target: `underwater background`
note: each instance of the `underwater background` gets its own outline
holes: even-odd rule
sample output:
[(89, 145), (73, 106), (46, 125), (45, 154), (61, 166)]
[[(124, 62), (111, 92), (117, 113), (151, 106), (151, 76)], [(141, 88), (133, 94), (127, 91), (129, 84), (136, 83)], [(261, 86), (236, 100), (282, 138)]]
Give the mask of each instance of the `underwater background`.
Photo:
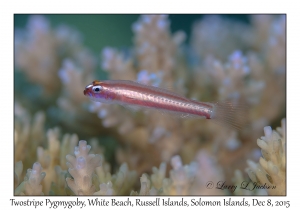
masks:
[[(286, 15), (280, 15), (15, 15), (14, 54), (15, 61), (14, 78), (14, 104), (15, 137), (14, 148), (15, 176), (14, 183), (15, 195), (201, 195), (286, 195), (285, 125), (286, 107)], [(103, 79), (130, 80), (170, 89), (189, 98), (201, 101), (241, 101), (248, 105), (247, 118), (249, 124), (240, 130), (234, 130), (226, 126), (215, 124), (207, 120), (176, 118), (160, 113), (133, 112), (117, 105), (108, 105), (90, 101), (83, 94), (84, 87), (94, 81)], [(275, 189), (240, 189), (246, 184), (277, 186)], [(234, 185), (242, 187), (230, 190), (225, 185)]]

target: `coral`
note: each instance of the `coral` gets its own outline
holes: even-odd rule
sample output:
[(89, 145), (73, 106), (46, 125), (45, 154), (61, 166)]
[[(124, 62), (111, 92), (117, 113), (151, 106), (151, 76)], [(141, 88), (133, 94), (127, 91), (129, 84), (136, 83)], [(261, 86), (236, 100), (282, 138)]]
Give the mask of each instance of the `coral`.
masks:
[[(65, 25), (60, 25), (54, 28), (50, 26), (50, 22), (44, 16), (34, 15), (29, 18), (26, 29), (17, 29), (15, 40), (15, 62), (18, 75), (16, 83), (21, 85), (16, 88), (22, 88), (22, 94), (19, 95), (19, 102), (23, 104), (31, 104), (31, 99), (38, 101), (33, 106), (29, 106), (30, 109), (37, 107), (41, 110), (47, 110), (52, 121), (62, 123), (64, 127), (71, 128), (77, 130), (80, 128), (86, 128), (93, 136), (93, 131), (87, 122), (94, 117), (93, 121), (97, 123), (97, 117), (90, 114), (87, 110), (83, 109), (84, 104), (88, 101), (82, 94), (82, 88), (94, 78), (94, 72), (96, 68), (96, 61), (95, 57), (91, 51), (83, 45), (81, 33), (70, 27)], [(25, 82), (29, 88), (24, 90), (22, 85)], [(35, 86), (39, 86), (38, 91), (33, 91)], [(43, 97), (45, 101), (37, 99)], [(75, 120), (79, 123), (70, 123)], [(21, 74), (21, 72), (25, 73), (26, 77)], [(36, 110), (28, 110), (34, 113)]]
[(123, 163), (120, 167), (118, 172), (116, 174), (112, 175), (112, 177), (111, 181), (113, 182), (114, 188), (116, 193), (120, 195), (129, 194), (130, 191), (134, 185), (136, 181), (136, 172), (134, 171), (129, 170), (127, 164), (125, 163)]
[(24, 168), (29, 168), (32, 163), (31, 161), (37, 157), (36, 152), (37, 147), (42, 144), (45, 138), (43, 129), (44, 129), (45, 118), (45, 114), (42, 112), (37, 112), (32, 119), (28, 111), (23, 108), (17, 101), (15, 104), (15, 141), (14, 143), (15, 147), (15, 151), (14, 162), (23, 161)]
[(196, 53), (203, 58), (212, 55), (219, 59), (223, 61), (227, 58), (227, 56), (237, 49), (243, 49), (248, 47), (251, 43), (251, 36), (253, 32), (250, 27), (243, 23), (239, 22), (235, 22), (228, 19), (222, 18), (220, 16), (212, 15), (207, 16), (203, 18), (205, 19), (195, 22), (192, 30), (192, 34), (191, 45)]
[[(83, 140), (79, 141), (76, 135), (64, 134), (61, 143), (59, 140), (59, 133), (57, 129), (49, 129), (47, 133), (49, 148), (37, 147), (37, 154), (38, 162), (34, 163), (32, 169), (28, 169), (24, 181), (20, 183), (22, 175), (23, 165), (21, 161), (15, 163), (15, 195), (104, 195), (132, 195), (212, 195), (265, 195), (266, 191), (259, 189), (251, 190), (242, 190), (239, 188), (235, 191), (220, 189), (218, 182), (224, 179), (224, 173), (218, 160), (211, 154), (205, 150), (200, 150), (192, 161), (187, 165), (183, 165), (181, 157), (178, 155), (171, 157), (171, 164), (172, 168), (167, 174), (167, 163), (163, 162), (160, 164), (159, 168), (153, 167), (150, 175), (144, 173), (140, 178), (140, 191), (133, 190), (137, 179), (137, 175), (135, 171), (130, 171), (126, 163), (122, 164), (116, 173), (112, 175), (110, 165), (105, 160), (102, 153), (103, 149), (98, 145), (96, 140), (92, 138), (91, 143), (94, 147), (93, 151), (99, 151), (101, 154), (88, 154), (93, 149)], [(258, 184), (276, 185), (276, 189), (267, 189), (269, 195), (285, 195), (285, 172), (286, 168), (285, 157), (285, 120), (282, 120), (282, 127), (273, 132), (269, 127), (265, 127), (265, 137), (258, 138), (258, 144), (262, 150), (263, 158), (260, 159), (259, 164), (249, 161), (248, 162), (250, 169), (247, 169), (249, 176), (253, 182), (247, 181), (239, 170), (236, 169), (233, 181), (237, 186), (245, 182), (250, 183), (246, 186), (253, 188)], [(67, 155), (64, 160), (59, 157), (67, 151), (70, 151), (70, 147), (74, 147), (74, 155)], [(216, 183), (216, 188), (207, 188), (208, 182)], [(68, 171), (62, 169), (60, 165), (64, 165), (68, 167)], [(44, 170), (39, 162), (46, 166)], [(47, 175), (51, 178), (46, 179)]]
[(39, 84), (45, 87), (45, 90), (51, 93), (55, 92), (59, 87), (59, 79), (56, 73), (59, 67), (58, 60), (56, 52), (56, 42), (54, 34), (50, 33), (50, 24), (46, 18), (42, 16), (31, 16), (27, 25), (26, 33), (16, 33), (15, 47), (16, 57), (16, 66), (25, 71), (30, 80)]
[(76, 195), (88, 195), (92, 194), (96, 191), (95, 190), (92, 185), (92, 176), (95, 170), (95, 168), (100, 166), (101, 164), (101, 156), (97, 154), (96, 155), (92, 154), (88, 154), (92, 146), (88, 145), (86, 141), (81, 140), (80, 142), (79, 140), (79, 145), (75, 147), (74, 153), (75, 157), (71, 155), (67, 155), (66, 157), (68, 161), (67, 165), (69, 168), (69, 172), (73, 178), (74, 179), (68, 178), (66, 180), (68, 185), (71, 189)]
[(247, 171), (248, 171), (249, 176), (253, 182), (258, 183), (262, 185), (266, 184), (268, 186), (276, 186), (275, 190), (271, 187), (267, 190), (269, 195), (286, 195), (286, 126), (285, 119), (283, 119), (281, 127), (276, 130), (278, 131), (272, 130), (270, 126), (265, 127), (264, 130), (265, 136), (264, 136), (257, 140), (257, 145), (261, 148), (262, 156), (257, 164), (249, 160), (248, 163), (249, 167)]
[(17, 161), (19, 162), (16, 162), (14, 167), (15, 171), (14, 172), (14, 186), (18, 186), (20, 184), (21, 180), (21, 176), (23, 169), (23, 165), (22, 161)]
[(47, 133), (48, 144), (49, 146), (48, 150), (43, 149), (42, 147), (38, 147), (37, 150), (37, 158), (38, 162), (42, 165), (44, 170), (47, 175), (45, 179), (44, 185), (43, 187), (47, 193), (50, 189), (51, 182), (55, 180), (55, 170), (53, 170), (54, 167), (59, 164), (60, 143), (58, 139), (59, 132), (58, 129), (49, 129)]
[(112, 187), (112, 183), (109, 181), (110, 182), (100, 184), (100, 186), (99, 184), (100, 190), (94, 193), (93, 195), (115, 195), (114, 190)]
[(46, 174), (45, 172), (42, 172), (42, 168), (40, 164), (41, 163), (36, 162), (35, 164), (34, 162), (32, 169), (28, 169), (25, 177), (23, 182), (18, 186), (15, 191), (15, 195), (44, 195), (44, 193), (42, 191), (42, 187), (41, 183), (44, 178), (45, 178)]
[[(15, 194), (75, 195), (261, 195), (267, 192), (262, 190), (247, 191), (243, 190), (235, 191), (205, 188), (206, 182), (224, 180), (238, 185), (247, 175), (241, 172), (249, 165), (248, 173), (253, 182), (265, 183), (277, 186), (276, 190), (267, 190), (268, 195), (285, 195), (285, 126), (273, 132), (269, 127), (265, 128), (265, 136), (256, 142), (252, 141), (262, 135), (262, 128), (268, 125), (277, 125), (285, 115), (286, 33), (286, 15), (256, 15), (248, 16), (249, 22), (243, 22), (225, 16), (207, 15), (192, 25), (190, 36), (187, 31), (171, 31), (172, 18), (167, 15), (142, 15), (132, 24), (133, 38), (133, 45), (122, 48), (107, 46), (103, 48), (99, 59), (83, 42), (84, 36), (74, 28), (66, 25), (52, 25), (47, 16), (31, 15), (25, 28), (15, 28), (15, 100), (14, 157), (15, 171), (14, 176)], [(209, 120), (189, 119), (153, 111), (128, 110), (118, 105), (92, 102), (82, 94), (84, 87), (97, 79), (102, 80), (103, 73), (111, 80), (130, 80), (171, 90), (191, 99), (210, 102), (230, 101), (243, 104), (248, 110), (242, 121), (247, 121), (248, 125), (242, 125), (242, 130), (234, 130), (225, 125), (218, 125)], [(25, 172), (34, 162), (39, 162), (32, 168), (37, 177)], [(263, 158), (259, 159), (258, 145), (262, 150)], [(98, 71), (97, 66), (100, 62), (103, 71)], [(79, 137), (88, 141), (79, 141)], [(36, 180), (31, 182), (29, 176)], [(35, 192), (31, 187), (37, 187)], [(107, 27), (100, 25), (94, 27)]]
[[(264, 195), (268, 195), (267, 191), (264, 189), (257, 189), (254, 184), (250, 179), (249, 177), (245, 178), (240, 170), (235, 170), (233, 179), (232, 180), (232, 181), (236, 187), (237, 186), (233, 193), (235, 195), (243, 196)], [(248, 190), (243, 189), (245, 188), (248, 189)]]
[(204, 151), (200, 151), (197, 156), (195, 161), (193, 161), (188, 165), (183, 165), (180, 156), (174, 156), (171, 160), (172, 170), (169, 171), (170, 175), (169, 179), (166, 175), (166, 163), (161, 163), (161, 164), (158, 170), (155, 166), (153, 169), (153, 173), (150, 177), (146, 174), (143, 174), (140, 180), (141, 187), (140, 192), (132, 191), (130, 195), (209, 195), (213, 194), (218, 195), (223, 195), (222, 191), (215, 189), (208, 189), (206, 186), (208, 181), (212, 181), (216, 183), (224, 178), (222, 172), (211, 156)]

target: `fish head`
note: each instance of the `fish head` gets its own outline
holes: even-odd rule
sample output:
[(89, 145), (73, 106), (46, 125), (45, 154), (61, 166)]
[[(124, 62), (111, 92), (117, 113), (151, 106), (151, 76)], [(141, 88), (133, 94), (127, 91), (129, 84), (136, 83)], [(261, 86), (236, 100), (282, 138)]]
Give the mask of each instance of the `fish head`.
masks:
[(94, 81), (90, 84), (86, 86), (83, 92), (86, 97), (87, 95), (90, 99), (95, 100), (100, 99), (105, 97), (105, 94), (103, 90), (104, 89), (101, 81), (96, 80)]

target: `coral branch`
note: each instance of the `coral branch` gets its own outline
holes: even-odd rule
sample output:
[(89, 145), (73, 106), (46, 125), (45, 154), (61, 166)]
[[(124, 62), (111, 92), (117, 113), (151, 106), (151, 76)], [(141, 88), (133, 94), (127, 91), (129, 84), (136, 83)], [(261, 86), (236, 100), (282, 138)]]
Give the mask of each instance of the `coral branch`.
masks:
[(68, 185), (71, 189), (76, 195), (90, 195), (94, 193), (95, 191), (95, 186), (92, 185), (92, 176), (96, 168), (97, 167), (101, 166), (101, 161), (102, 159), (100, 155), (88, 154), (91, 148), (91, 146), (86, 144), (88, 143), (87, 142), (83, 140), (79, 141), (79, 145), (75, 147), (74, 154), (76, 156), (68, 155), (66, 156), (67, 160), (68, 160), (67, 165), (69, 168), (68, 172), (72, 175), (73, 179), (69, 178), (66, 179)]
[(271, 188), (267, 190), (269, 195), (286, 195), (286, 145), (285, 132), (286, 128), (285, 119), (283, 119), (281, 127), (276, 130), (278, 131), (272, 130), (270, 126), (265, 127), (264, 130), (265, 136), (264, 136), (257, 140), (257, 144), (261, 149), (263, 157), (262, 156), (257, 164), (252, 161), (248, 161), (249, 168), (247, 169), (249, 176), (253, 182), (259, 183), (261, 185), (267, 184), (269, 186), (275, 186), (275, 189)]

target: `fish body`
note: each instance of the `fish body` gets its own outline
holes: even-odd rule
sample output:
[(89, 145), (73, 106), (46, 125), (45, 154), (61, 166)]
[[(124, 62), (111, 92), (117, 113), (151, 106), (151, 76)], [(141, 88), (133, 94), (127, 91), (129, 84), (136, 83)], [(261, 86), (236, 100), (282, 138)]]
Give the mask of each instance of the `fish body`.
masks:
[(95, 81), (85, 87), (84, 95), (88, 96), (91, 100), (101, 102), (103, 103), (116, 104), (135, 109), (154, 109), (163, 111), (184, 117), (203, 117), (207, 119), (215, 119), (215, 120), (228, 123), (234, 127), (239, 129), (240, 123), (234, 121), (236, 112), (242, 110), (238, 107), (229, 102), (220, 103), (200, 102), (186, 98), (180, 95), (164, 89), (152, 86), (146, 85), (131, 81), (121, 80), (107, 80), (105, 81)]

